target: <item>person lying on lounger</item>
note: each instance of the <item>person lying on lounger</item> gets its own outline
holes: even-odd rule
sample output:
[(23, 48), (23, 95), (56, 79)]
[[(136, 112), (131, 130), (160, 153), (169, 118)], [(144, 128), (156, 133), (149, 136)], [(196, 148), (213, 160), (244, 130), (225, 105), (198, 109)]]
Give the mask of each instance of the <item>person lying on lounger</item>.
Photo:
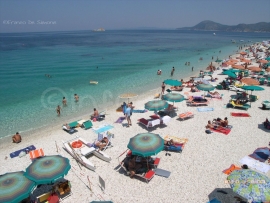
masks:
[(208, 91), (208, 94), (213, 96), (216, 95), (220, 95), (217, 91), (213, 92)]
[(105, 137), (100, 141), (98, 141), (94, 143), (94, 147), (97, 148), (99, 148), (98, 151), (102, 150), (108, 143), (109, 141), (107, 137)]

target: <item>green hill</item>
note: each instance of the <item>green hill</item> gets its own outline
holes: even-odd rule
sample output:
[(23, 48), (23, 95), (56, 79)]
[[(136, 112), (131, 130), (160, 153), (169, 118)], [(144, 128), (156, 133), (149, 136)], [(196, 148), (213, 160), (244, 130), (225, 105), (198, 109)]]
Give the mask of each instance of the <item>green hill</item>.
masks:
[(227, 25), (225, 25), (211, 21), (207, 20), (205, 20), (196, 25), (192, 27), (188, 27), (178, 28), (176, 29), (183, 30), (193, 30), (212, 31), (221, 31), (240, 32), (270, 32), (270, 23), (262, 22), (257, 23), (253, 24), (240, 24), (231, 26)]

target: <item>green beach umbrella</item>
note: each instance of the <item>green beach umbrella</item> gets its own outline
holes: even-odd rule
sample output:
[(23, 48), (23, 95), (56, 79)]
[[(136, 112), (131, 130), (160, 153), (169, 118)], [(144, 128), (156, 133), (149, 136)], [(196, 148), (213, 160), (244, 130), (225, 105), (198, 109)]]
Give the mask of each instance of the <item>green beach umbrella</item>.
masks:
[(183, 102), (181, 101), (185, 100), (184, 96), (180, 94), (174, 93), (169, 93), (163, 96), (163, 98), (164, 100), (172, 102)]
[(265, 89), (259, 86), (242, 86), (241, 88), (245, 90), (257, 91), (261, 91)]
[(4, 202), (15, 203), (22, 201), (24, 199), (28, 198), (36, 186), (35, 182), (32, 181), (25, 177), (23, 171), (21, 171), (17, 172), (7, 173), (0, 176), (0, 202)]
[(223, 71), (223, 74), (227, 75), (232, 78), (237, 78), (236, 74), (234, 72), (227, 70), (229, 71)]
[(235, 69), (230, 69), (227, 71), (235, 72), (233, 73), (237, 72), (241, 72), (243, 70)]
[(266, 57), (268, 58), (265, 58), (265, 60), (270, 61), (270, 57)]
[(57, 179), (62, 178), (67, 174), (71, 167), (71, 166), (68, 159), (59, 155), (54, 155), (52, 156), (47, 156), (37, 159), (34, 160), (26, 169), (25, 176), (39, 185), (40, 184), (47, 184), (54, 183)]
[(167, 108), (169, 105), (166, 101), (162, 100), (154, 100), (147, 102), (145, 105), (145, 109), (147, 109), (151, 111), (157, 111)]
[(183, 84), (181, 82), (177, 80), (168, 79), (163, 82), (166, 84), (172, 86), (180, 86)]
[(252, 170), (247, 169), (243, 169), (241, 170), (234, 170), (227, 178), (230, 185), (234, 192), (250, 200), (258, 202), (264, 202), (268, 200), (269, 202), (270, 198), (270, 178), (264, 175)]
[(214, 62), (219, 62), (217, 63), (224, 61), (220, 59), (218, 59)]
[(270, 62), (266, 64), (266, 66), (270, 66)]
[(138, 155), (144, 157), (155, 155), (164, 149), (164, 139), (159, 136), (158, 134), (148, 133), (141, 133), (131, 138), (127, 146), (132, 152), (133, 155)]
[(215, 89), (215, 87), (213, 85), (209, 84), (200, 84), (196, 86), (197, 88), (198, 89), (204, 91), (211, 91)]

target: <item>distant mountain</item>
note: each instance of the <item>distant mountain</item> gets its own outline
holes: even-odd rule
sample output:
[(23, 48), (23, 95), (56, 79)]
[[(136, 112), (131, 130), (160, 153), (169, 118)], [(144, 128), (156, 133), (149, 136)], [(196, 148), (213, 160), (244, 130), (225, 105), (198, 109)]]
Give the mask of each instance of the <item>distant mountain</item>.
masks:
[(205, 20), (196, 25), (192, 27), (188, 27), (178, 28), (176, 29), (183, 30), (193, 30), (212, 31), (221, 31), (240, 32), (270, 32), (270, 23), (262, 22), (257, 23), (253, 24), (240, 24), (233, 26), (224, 25), (222, 24), (207, 20)]

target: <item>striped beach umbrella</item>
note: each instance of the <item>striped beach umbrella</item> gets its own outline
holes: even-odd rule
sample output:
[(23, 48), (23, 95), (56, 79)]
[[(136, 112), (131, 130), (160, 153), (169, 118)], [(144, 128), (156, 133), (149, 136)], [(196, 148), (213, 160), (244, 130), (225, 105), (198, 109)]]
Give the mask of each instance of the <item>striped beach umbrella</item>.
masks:
[(15, 203), (22, 201), (22, 200), (27, 198), (35, 188), (36, 186), (35, 182), (32, 181), (25, 177), (23, 171), (21, 171), (17, 172), (7, 173), (0, 176), (0, 202), (4, 202)]
[(62, 178), (67, 174), (71, 167), (71, 166), (68, 159), (59, 155), (54, 155), (52, 156), (47, 156), (37, 159), (34, 160), (26, 169), (25, 176), (39, 185), (40, 184), (45, 184), (54, 183), (57, 179)]
[(131, 138), (127, 146), (132, 152), (133, 155), (138, 155), (144, 157), (155, 155), (164, 149), (164, 139), (159, 136), (158, 134), (148, 133), (141, 133)]
[(145, 105), (145, 109), (147, 109), (151, 111), (157, 111), (167, 108), (169, 105), (166, 101), (162, 100), (154, 100), (147, 102)]

